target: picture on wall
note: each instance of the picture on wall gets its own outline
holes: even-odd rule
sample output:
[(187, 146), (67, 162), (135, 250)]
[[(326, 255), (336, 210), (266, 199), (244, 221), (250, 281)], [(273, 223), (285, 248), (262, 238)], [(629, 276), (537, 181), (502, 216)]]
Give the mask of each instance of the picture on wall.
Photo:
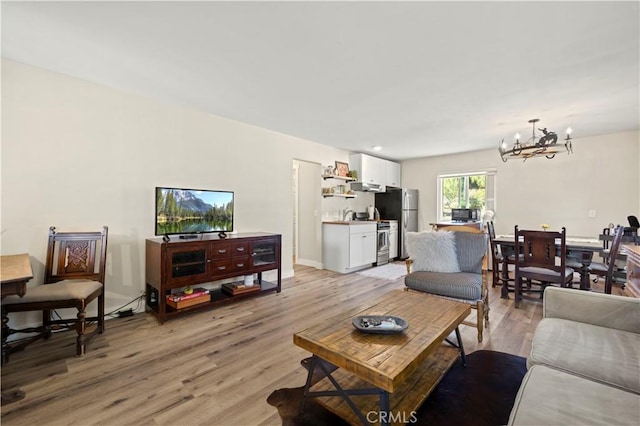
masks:
[(341, 162), (337, 161), (335, 161), (336, 173), (337, 176), (348, 177), (349, 167), (348, 163)]

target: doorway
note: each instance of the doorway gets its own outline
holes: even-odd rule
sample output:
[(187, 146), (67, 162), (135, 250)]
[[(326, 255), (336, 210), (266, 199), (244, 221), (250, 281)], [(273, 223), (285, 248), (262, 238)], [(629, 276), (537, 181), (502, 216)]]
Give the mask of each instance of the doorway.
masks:
[(293, 160), (292, 177), (293, 205), (293, 265), (298, 264), (320, 268), (322, 264), (320, 208), (321, 210), (321, 164), (300, 160)]

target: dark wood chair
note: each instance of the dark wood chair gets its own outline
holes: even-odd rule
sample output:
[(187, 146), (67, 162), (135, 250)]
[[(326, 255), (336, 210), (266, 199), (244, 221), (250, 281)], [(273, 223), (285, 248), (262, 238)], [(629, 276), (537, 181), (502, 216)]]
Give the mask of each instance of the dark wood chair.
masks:
[[(523, 298), (536, 300), (526, 294), (531, 293), (538, 293), (537, 299), (541, 299), (545, 288), (551, 284), (556, 284), (562, 287), (567, 287), (573, 281), (574, 269), (566, 267), (566, 229), (563, 227), (561, 232), (545, 231), (521, 230), (516, 225), (515, 230), (515, 307), (518, 308)], [(525, 279), (527, 283), (527, 289), (522, 285)], [(556, 256), (561, 260), (556, 262)]]
[(515, 265), (515, 255), (512, 247), (503, 247), (498, 243), (494, 241), (496, 237), (494, 225), (492, 221), (487, 221), (487, 234), (488, 232), (491, 247), (492, 259), (493, 278), (492, 287), (499, 285), (506, 287), (509, 291), (513, 291), (513, 287), (509, 287), (510, 283), (513, 283), (514, 279), (509, 276), (509, 265)]
[[(3, 349), (2, 359), (4, 363), (10, 353), (40, 338), (50, 338), (54, 326), (77, 330), (76, 356), (85, 355), (85, 347), (90, 339), (104, 330), (105, 298), (104, 286), (108, 228), (104, 226), (101, 232), (72, 232), (62, 233), (56, 232), (55, 227), (50, 227), (46, 259), (44, 284), (29, 288), (23, 297), (9, 296), (2, 300), (2, 327), (3, 337), (16, 333), (38, 333), (15, 345)], [(42, 311), (42, 326), (13, 330), (8, 327), (8, 313), (26, 311)], [(51, 315), (56, 309), (76, 308), (77, 314), (75, 318), (61, 318), (56, 310), (56, 320)], [(87, 317), (86, 311), (87, 305), (97, 298), (97, 317)], [(87, 322), (96, 322), (95, 328), (91, 332), (87, 333)]]
[(609, 248), (608, 253), (603, 263), (599, 262), (592, 262), (589, 266), (589, 273), (598, 277), (605, 277), (605, 283), (604, 292), (607, 294), (611, 294), (614, 277), (614, 273), (616, 269), (615, 261), (620, 248), (621, 243), (624, 232), (624, 226), (617, 226), (614, 237)]
[(490, 246), (491, 250), (492, 274), (492, 287), (496, 287), (496, 285), (502, 285), (502, 276), (503, 272), (502, 267), (504, 259), (500, 250), (499, 244), (495, 243), (495, 230), (494, 225), (492, 221), (486, 221), (487, 228), (487, 232), (489, 236)]

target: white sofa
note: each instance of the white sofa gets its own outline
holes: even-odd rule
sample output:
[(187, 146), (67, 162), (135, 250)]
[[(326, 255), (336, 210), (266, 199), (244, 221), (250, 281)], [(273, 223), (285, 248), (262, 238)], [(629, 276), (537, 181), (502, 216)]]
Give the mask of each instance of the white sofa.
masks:
[(563, 288), (549, 287), (545, 290), (543, 302), (543, 318), (536, 329), (533, 337), (531, 354), (527, 361), (528, 371), (523, 380), (510, 415), (509, 425), (636, 425), (640, 424), (640, 299), (587, 292)]

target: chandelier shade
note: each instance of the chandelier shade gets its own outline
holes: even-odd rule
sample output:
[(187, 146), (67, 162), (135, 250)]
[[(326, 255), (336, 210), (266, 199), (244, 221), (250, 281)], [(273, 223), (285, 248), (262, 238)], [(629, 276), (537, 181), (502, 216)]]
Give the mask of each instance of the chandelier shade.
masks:
[(571, 138), (572, 128), (567, 128), (564, 143), (558, 144), (558, 136), (555, 132), (546, 130), (548, 128), (539, 128), (543, 135), (539, 137), (536, 134), (536, 123), (540, 120), (536, 118), (528, 121), (532, 124), (532, 137), (525, 142), (520, 142), (520, 135), (516, 133), (514, 145), (510, 149), (503, 139), (500, 143), (498, 148), (502, 161), (506, 162), (510, 159), (522, 159), (525, 161), (530, 158), (539, 157), (544, 157), (550, 159), (554, 158), (556, 154), (566, 151), (569, 155), (573, 152)]

